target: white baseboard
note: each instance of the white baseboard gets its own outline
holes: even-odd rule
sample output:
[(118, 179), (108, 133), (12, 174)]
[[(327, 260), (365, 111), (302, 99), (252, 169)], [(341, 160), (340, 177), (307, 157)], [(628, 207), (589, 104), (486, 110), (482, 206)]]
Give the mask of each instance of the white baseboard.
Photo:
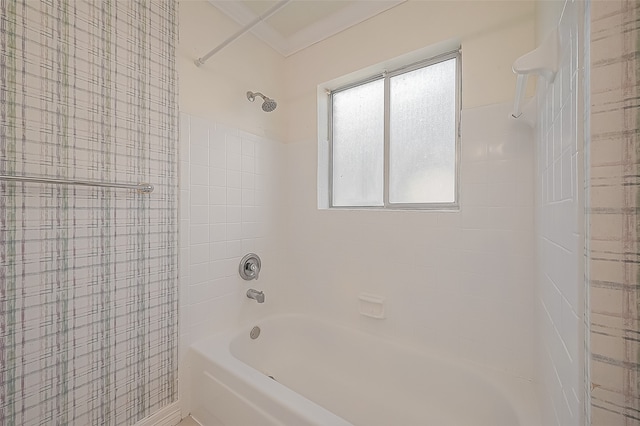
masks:
[(174, 402), (152, 415), (136, 423), (135, 422), (135, 426), (176, 426), (181, 420), (181, 415), (180, 408), (178, 402)]

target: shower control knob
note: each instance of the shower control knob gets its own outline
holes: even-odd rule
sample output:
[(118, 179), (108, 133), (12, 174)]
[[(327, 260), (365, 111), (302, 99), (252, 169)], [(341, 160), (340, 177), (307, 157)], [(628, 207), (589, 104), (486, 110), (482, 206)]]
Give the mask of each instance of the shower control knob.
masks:
[(239, 273), (240, 277), (247, 281), (255, 279), (258, 279), (261, 267), (261, 261), (258, 255), (254, 253), (249, 253), (242, 258), (239, 265)]

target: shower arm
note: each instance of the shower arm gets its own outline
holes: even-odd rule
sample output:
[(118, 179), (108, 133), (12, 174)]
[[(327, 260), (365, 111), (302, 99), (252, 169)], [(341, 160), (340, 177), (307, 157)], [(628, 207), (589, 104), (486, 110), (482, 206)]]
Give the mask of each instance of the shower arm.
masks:
[(216, 47), (203, 56), (195, 60), (194, 62), (198, 67), (204, 64), (206, 61), (225, 47), (250, 30), (263, 20), (268, 18), (274, 14), (283, 7), (288, 4), (291, 0), (281, 0), (281, 1), (246, 25), (221, 43)]
[(259, 92), (254, 92), (248, 91), (247, 94), (247, 99), (252, 102), (254, 101), (256, 97), (260, 97), (264, 100), (268, 99), (267, 98), (266, 96)]

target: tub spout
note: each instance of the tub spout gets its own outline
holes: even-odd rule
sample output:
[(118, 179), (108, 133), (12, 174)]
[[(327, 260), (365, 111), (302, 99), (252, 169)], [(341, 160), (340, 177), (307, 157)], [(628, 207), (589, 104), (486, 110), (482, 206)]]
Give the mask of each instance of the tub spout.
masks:
[(265, 297), (264, 292), (262, 291), (258, 291), (254, 289), (249, 289), (246, 294), (247, 298), (253, 299), (257, 301), (257, 303), (264, 303)]

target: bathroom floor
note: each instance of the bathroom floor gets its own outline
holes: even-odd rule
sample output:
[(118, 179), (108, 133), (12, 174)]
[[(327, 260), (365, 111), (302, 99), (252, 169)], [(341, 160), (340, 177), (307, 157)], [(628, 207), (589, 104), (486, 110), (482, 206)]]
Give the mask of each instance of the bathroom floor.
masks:
[(189, 416), (185, 418), (176, 426), (202, 426), (190, 416)]

